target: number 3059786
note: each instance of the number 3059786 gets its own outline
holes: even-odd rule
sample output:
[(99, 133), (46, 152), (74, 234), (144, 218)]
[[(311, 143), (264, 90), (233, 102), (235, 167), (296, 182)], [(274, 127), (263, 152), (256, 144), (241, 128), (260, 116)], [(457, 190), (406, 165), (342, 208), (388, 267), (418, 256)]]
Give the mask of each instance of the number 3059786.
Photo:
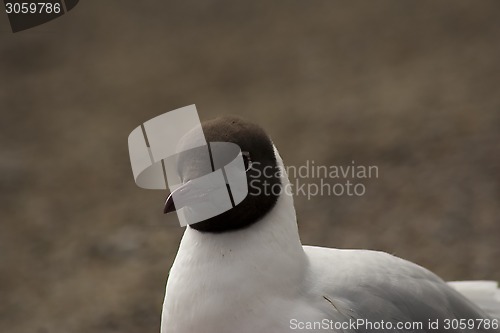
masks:
[(6, 13), (9, 14), (13, 13), (14, 14), (36, 14), (34, 13), (43, 14), (57, 14), (61, 12), (61, 3), (38, 2), (14, 3), (7, 2), (5, 3)]

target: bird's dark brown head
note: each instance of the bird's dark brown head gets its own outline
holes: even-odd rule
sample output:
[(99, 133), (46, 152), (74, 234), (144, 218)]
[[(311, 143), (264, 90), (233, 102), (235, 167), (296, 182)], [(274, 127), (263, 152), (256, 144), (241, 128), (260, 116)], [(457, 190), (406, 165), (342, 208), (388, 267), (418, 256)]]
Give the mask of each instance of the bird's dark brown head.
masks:
[[(270, 138), (261, 127), (237, 117), (227, 116), (218, 118), (202, 123), (202, 128), (207, 142), (229, 142), (238, 145), (241, 150), (245, 164), (248, 189), (248, 195), (239, 204), (223, 213), (208, 219), (190, 225), (189, 227), (202, 232), (219, 233), (233, 231), (245, 228), (257, 222), (273, 208), (281, 191), (280, 172), (278, 167), (273, 144)], [(189, 180), (196, 176), (197, 163), (196, 158), (185, 158), (178, 164), (178, 171), (182, 179)], [(167, 212), (176, 210), (170, 196), (166, 203), (165, 210)], [(200, 170), (200, 176), (207, 172)]]

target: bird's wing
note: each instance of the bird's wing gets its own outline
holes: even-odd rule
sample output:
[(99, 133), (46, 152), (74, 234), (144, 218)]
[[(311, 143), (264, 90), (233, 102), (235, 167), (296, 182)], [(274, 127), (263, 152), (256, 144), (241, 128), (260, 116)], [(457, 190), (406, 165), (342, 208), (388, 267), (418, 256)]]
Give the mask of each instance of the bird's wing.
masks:
[[(418, 265), (382, 252), (361, 250), (340, 250), (312, 247), (304, 247), (310, 263), (310, 279), (319, 280), (321, 291), (335, 309), (348, 319), (365, 321), (365, 326), (356, 327), (356, 332), (409, 332), (413, 331), (424, 332), (500, 332), (491, 325), (485, 325), (484, 319), (492, 320), (486, 313), (434, 274)], [(414, 325), (405, 329), (397, 329), (398, 325), (406, 325)], [(431, 324), (438, 322), (438, 328), (433, 328)], [(383, 319), (385, 326), (379, 327)], [(467, 325), (461, 330), (462, 323)]]
[(494, 281), (455, 281), (447, 283), (450, 285), (470, 300), (479, 306), (483, 310), (488, 313), (491, 317), (500, 319), (500, 290), (498, 287), (498, 283)]

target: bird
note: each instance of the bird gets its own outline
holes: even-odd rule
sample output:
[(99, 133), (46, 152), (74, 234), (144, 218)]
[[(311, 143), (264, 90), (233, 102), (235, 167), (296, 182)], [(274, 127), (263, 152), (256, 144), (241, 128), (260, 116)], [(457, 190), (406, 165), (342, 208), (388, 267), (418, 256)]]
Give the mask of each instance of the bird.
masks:
[[(201, 123), (207, 142), (230, 142), (239, 145), (243, 153), (249, 187), (248, 194), (242, 202), (221, 214), (187, 226), (185, 230), (167, 280), (161, 319), (161, 333), (257, 333), (320, 332), (499, 332), (500, 304), (500, 291), (494, 282), (463, 282), (447, 283), (430, 271), (416, 264), (387, 253), (373, 250), (328, 248), (302, 245), (299, 234), (293, 196), (285, 191), (268, 191), (272, 187), (284, 188), (290, 183), (281, 157), (271, 138), (260, 126), (235, 116), (223, 116)], [(189, 165), (197, 165), (195, 157), (189, 156), (178, 166), (183, 184), (177, 190), (200, 194), (191, 180), (204, 174)], [(171, 193), (165, 202), (164, 213), (171, 213), (187, 207), (176, 207)], [(488, 313), (480, 307), (482, 303), (488, 303)]]

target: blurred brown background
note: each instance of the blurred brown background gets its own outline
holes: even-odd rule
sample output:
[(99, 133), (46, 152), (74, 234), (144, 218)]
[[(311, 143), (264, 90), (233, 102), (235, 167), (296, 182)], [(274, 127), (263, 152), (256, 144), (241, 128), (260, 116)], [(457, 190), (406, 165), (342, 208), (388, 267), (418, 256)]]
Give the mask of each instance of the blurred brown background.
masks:
[(133, 182), (126, 139), (132, 129), (152, 117), (182, 106), (196, 103), (202, 121), (223, 114), (236, 114), (258, 123), (269, 131), (287, 164), (300, 165), (308, 159), (323, 164), (347, 165), (351, 163), (379, 166), (380, 178), (365, 182), (368, 193), (362, 197), (296, 197), (296, 204), (303, 243), (332, 247), (380, 249), (422, 264), (446, 279), (500, 279), (500, 1), (249, 1), (245, 2), (221, 1), (173, 2), (119, 1), (83, 1), (67, 15), (37, 28), (12, 34), (5, 14), (0, 14), (0, 209), (0, 333), (158, 332), (165, 281), (184, 229), (178, 228), (176, 217), (161, 214), (166, 192), (139, 189)]

